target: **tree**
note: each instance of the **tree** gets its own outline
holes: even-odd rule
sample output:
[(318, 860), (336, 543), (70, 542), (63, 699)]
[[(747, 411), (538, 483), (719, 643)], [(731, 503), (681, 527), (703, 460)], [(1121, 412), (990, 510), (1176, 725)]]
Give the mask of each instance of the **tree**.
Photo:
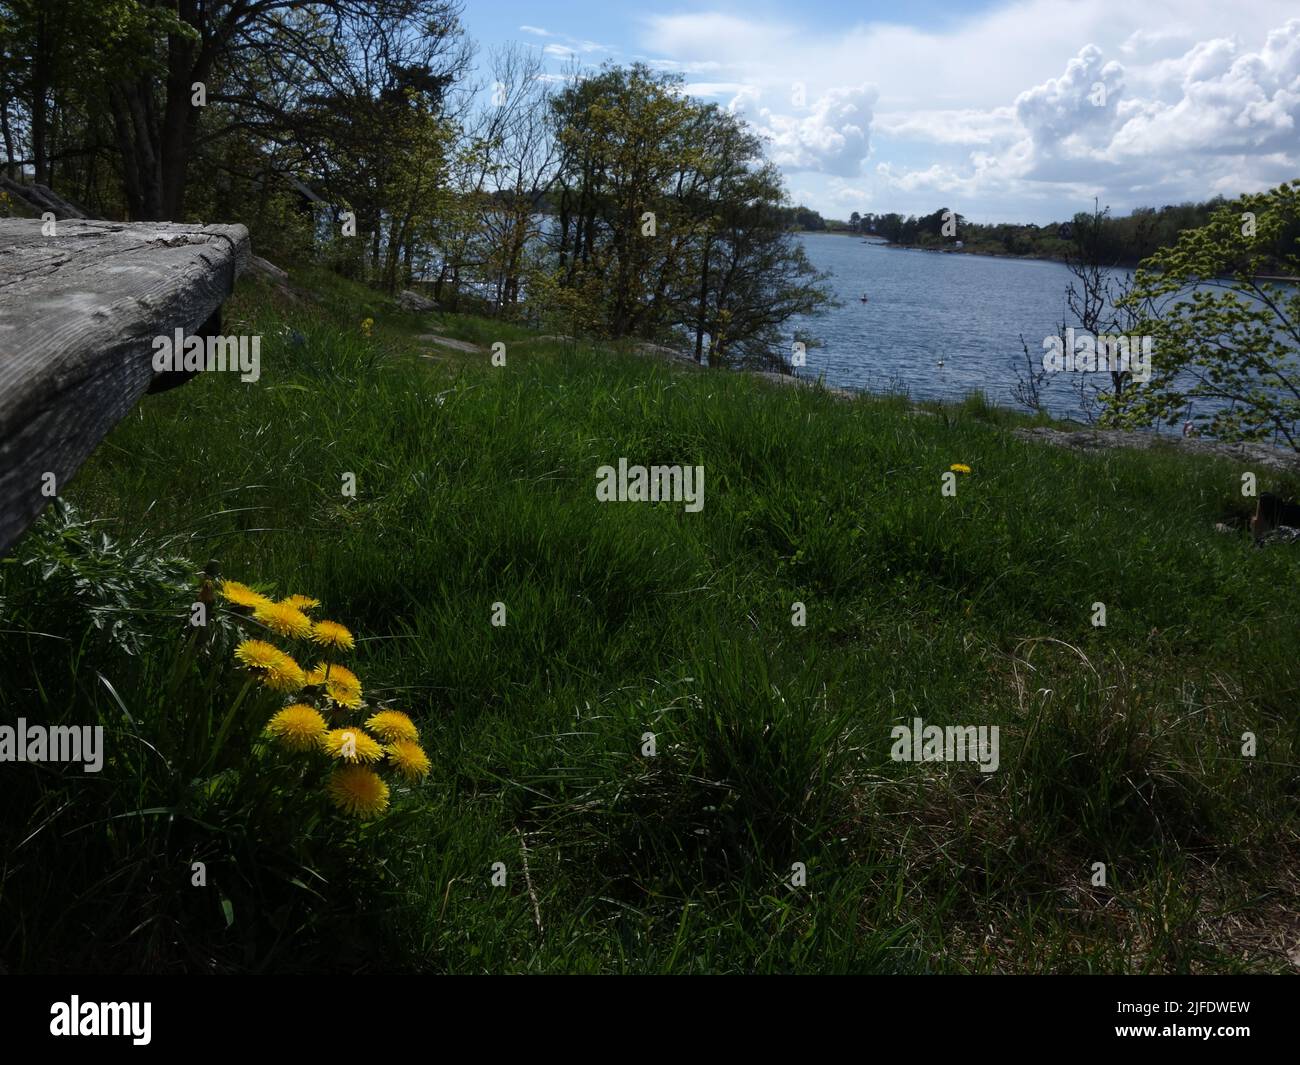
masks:
[[(458, 200), (439, 225), (441, 244), (449, 253), (443, 257), (437, 290), (441, 299), (450, 273), (459, 281), (460, 271), (470, 267), (494, 297), (494, 303), (506, 317), (519, 314), (525, 274), (531, 271), (544, 230), (538, 211), (555, 181), (559, 152), (548, 125), (551, 91), (540, 54), (517, 45), (495, 49), (490, 61), (493, 80), (488, 108), (476, 117), (469, 136), (472, 147), (463, 160), (463, 169), (455, 193)], [(450, 291), (450, 303), (455, 306), (456, 290)]]
[(801, 245), (782, 223), (779, 210), (783, 195), (782, 179), (777, 168), (768, 162), (749, 173), (737, 196), (726, 206), (726, 224), (719, 250), (718, 277), (713, 289), (708, 360), (711, 366), (738, 364), (786, 369), (784, 331), (790, 320), (811, 317), (835, 302), (826, 284), (830, 275), (815, 271)]
[(552, 114), (560, 156), (558, 215), (552, 239), (554, 270), (544, 287), (548, 303), (563, 310), (569, 331), (584, 327), (602, 335), (693, 343), (696, 359), (717, 366), (739, 361), (781, 366), (782, 330), (794, 317), (814, 313), (831, 299), (823, 277), (813, 270), (791, 233), (792, 226), (825, 225), (817, 213), (788, 203), (778, 172), (764, 161), (761, 141), (736, 114), (691, 100), (682, 90), (681, 79), (639, 66), (607, 67), (594, 77), (573, 80), (553, 101)]
[(1155, 338), (1152, 379), (1113, 397), (1106, 416), (1115, 424), (1139, 427), (1182, 418), (1188, 411), (1208, 435), (1228, 440), (1284, 439), (1291, 448), (1300, 450), (1300, 287), (1276, 283), (1267, 276), (1280, 271), (1294, 280), (1300, 273), (1300, 180), (1218, 207), (1205, 225), (1182, 232), (1174, 246), (1162, 249), (1142, 263), (1125, 305), (1141, 315), (1139, 329)]
[(463, 70), (469, 55), (462, 43), (457, 0), (0, 0), (0, 126), (11, 171), (18, 152), (24, 152), (38, 182), (54, 184), (56, 163), (79, 155), (92, 162), (110, 150), (127, 216), (140, 219), (183, 219), (194, 162), (206, 147), (232, 134), (256, 134), (275, 146), (297, 141), (300, 157), (310, 157), (332, 128), (336, 143), (345, 118), (356, 141), (373, 137), (376, 117), (353, 105), (364, 91), (377, 88), (366, 101), (380, 118), (399, 115), (392, 105), (413, 90), (438, 98)]
[[(1066, 291), (1066, 304), (1076, 326), (1096, 343), (1100, 338), (1128, 334), (1133, 318), (1123, 300), (1128, 292), (1128, 285), (1115, 271), (1117, 263), (1106, 258), (1106, 237), (1109, 207), (1102, 209), (1095, 200), (1093, 213), (1076, 213), (1071, 224), (1071, 245), (1066, 254), (1066, 266), (1074, 276)], [(1091, 378), (1084, 374), (1077, 375), (1076, 384), (1081, 408), (1090, 421), (1095, 418), (1098, 408), (1107, 406), (1112, 398), (1119, 397), (1132, 380), (1131, 371), (1118, 363), (1108, 365), (1109, 390), (1090, 384)], [(1061, 331), (1063, 348), (1066, 336), (1064, 324)]]

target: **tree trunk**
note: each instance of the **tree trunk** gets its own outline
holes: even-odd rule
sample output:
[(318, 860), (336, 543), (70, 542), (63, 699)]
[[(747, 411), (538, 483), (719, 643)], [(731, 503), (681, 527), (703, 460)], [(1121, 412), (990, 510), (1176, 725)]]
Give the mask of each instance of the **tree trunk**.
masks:
[(703, 252), (703, 259), (701, 271), (701, 283), (698, 308), (695, 351), (695, 361), (701, 364), (703, 360), (703, 339), (706, 322), (710, 259), (712, 247), (712, 237), (706, 239)]
[(48, 126), (47, 96), (50, 86), (50, 54), (51, 46), (45, 12), (38, 9), (36, 20), (36, 38), (31, 71), (30, 139), (32, 147), (35, 183), (50, 186), (50, 180), (47, 137)]

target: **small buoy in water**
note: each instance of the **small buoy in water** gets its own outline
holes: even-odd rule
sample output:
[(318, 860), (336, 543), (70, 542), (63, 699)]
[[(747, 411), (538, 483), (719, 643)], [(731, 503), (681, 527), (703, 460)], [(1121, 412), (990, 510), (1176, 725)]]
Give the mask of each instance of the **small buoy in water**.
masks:
[(867, 295), (863, 294), (860, 298), (860, 302), (866, 303), (869, 301)]

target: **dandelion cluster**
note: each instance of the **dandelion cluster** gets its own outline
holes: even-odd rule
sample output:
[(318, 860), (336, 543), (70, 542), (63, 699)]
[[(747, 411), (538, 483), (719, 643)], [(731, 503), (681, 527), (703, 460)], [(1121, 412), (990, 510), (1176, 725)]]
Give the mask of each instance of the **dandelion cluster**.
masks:
[[(387, 771), (410, 783), (427, 777), (432, 764), (419, 742), (418, 728), (408, 715), (396, 709), (367, 707), (360, 678), (335, 658), (356, 648), (354, 635), (340, 622), (312, 618), (309, 612), (320, 607), (319, 599), (297, 594), (276, 600), (240, 582), (224, 581), (218, 591), (231, 613), (259, 633), (241, 641), (234, 651), (235, 660), (251, 674), (250, 682), (294, 700), (274, 713), (263, 731), (275, 744), (294, 754), (318, 756), (330, 771), (325, 794), (342, 813), (361, 819), (375, 818), (388, 810), (391, 792), (380, 772)], [(277, 637), (295, 643), (300, 654), (306, 651), (318, 660), (307, 669), (288, 651), (264, 637)], [(361, 724), (348, 719), (359, 712), (369, 714)]]

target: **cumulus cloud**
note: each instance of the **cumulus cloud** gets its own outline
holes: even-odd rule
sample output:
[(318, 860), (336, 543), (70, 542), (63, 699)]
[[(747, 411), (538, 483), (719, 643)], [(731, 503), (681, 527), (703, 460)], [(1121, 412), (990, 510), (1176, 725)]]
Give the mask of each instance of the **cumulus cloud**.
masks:
[(1124, 68), (1116, 61), (1106, 61), (1100, 48), (1088, 43), (1068, 62), (1062, 75), (1021, 93), (1014, 103), (1015, 116), (1037, 145), (1049, 150), (1071, 138), (1097, 130), (1113, 128), (1124, 84)]
[(922, 110), (876, 114), (873, 123), (873, 132), (935, 144), (985, 146), (1019, 136), (1023, 132), (1011, 106), (984, 111), (968, 109)]
[(1178, 98), (1172, 103), (1157, 99), (1145, 103), (1116, 133), (1110, 152), (1115, 159), (1188, 152), (1216, 155), (1287, 153), (1295, 164), (1300, 155), (1300, 19), (1294, 19), (1269, 34), (1262, 48), (1254, 52), (1245, 51), (1234, 40), (1215, 40), (1198, 44), (1168, 68), (1167, 74), (1179, 77)]
[[(999, 145), (995, 137), (1008, 131), (990, 120), (982, 129), (989, 134), (988, 150), (972, 151), (964, 165), (934, 164), (922, 169), (881, 165), (876, 174), (886, 186), (904, 192), (965, 192), (974, 198), (1037, 194), (1048, 188), (1059, 195), (1083, 199), (1096, 195), (1127, 202), (1163, 202), (1258, 190), (1300, 173), (1300, 19), (1271, 31), (1253, 51), (1232, 37), (1199, 41), (1176, 58), (1160, 60), (1131, 80), (1132, 71), (1092, 44), (1081, 48), (1060, 73), (1018, 94), (1012, 108), (1017, 136)], [(932, 141), (954, 143), (931, 118), (882, 116), (878, 129), (920, 135), (929, 130)]]
[(791, 170), (811, 170), (844, 177), (853, 177), (861, 174), (861, 164), (869, 153), (872, 112), (879, 94), (872, 86), (834, 88), (815, 99), (803, 114), (779, 114), (767, 109), (760, 110), (757, 122), (759, 129), (770, 141), (770, 154), (776, 164)]
[[(1260, 189), (1300, 174), (1300, 27), (1293, 0), (1254, 0), (1248, 5), (1226, 5), (1220, 0), (995, 0), (994, 4), (928, 25), (901, 15), (870, 16), (820, 30), (789, 5), (778, 18), (707, 10), (640, 17), (642, 48), (666, 68), (691, 71), (695, 85), (719, 99), (738, 86), (729, 103), (769, 136), (771, 156), (828, 210), (860, 191), (889, 209), (933, 209), (932, 196), (964, 197), (1012, 219), (1039, 204), (1057, 217), (1098, 195), (1117, 209)], [(791, 88), (806, 83), (808, 107), (791, 102)]]

